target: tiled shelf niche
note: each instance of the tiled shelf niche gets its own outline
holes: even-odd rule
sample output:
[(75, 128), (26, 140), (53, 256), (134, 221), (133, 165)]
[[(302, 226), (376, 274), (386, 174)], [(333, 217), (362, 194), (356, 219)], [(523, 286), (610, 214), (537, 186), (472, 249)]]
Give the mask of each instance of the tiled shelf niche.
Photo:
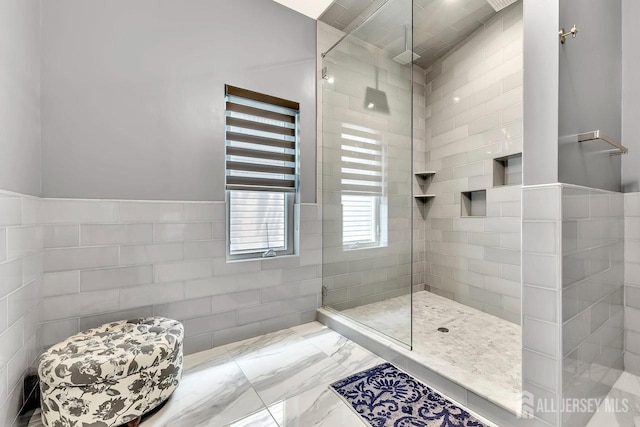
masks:
[(423, 172), (416, 172), (415, 175), (416, 176), (421, 179), (425, 181), (426, 181), (426, 179), (431, 177), (437, 173), (434, 171), (425, 171)]
[(478, 190), (476, 191), (461, 192), (461, 217), (486, 217), (486, 190)]
[(493, 168), (494, 186), (522, 185), (522, 153), (518, 153), (511, 155), (494, 159)]
[[(430, 180), (436, 172), (434, 171), (426, 171), (422, 172), (417, 172), (414, 174), (421, 182), (421, 187), (426, 187), (428, 180)], [(435, 197), (435, 194), (420, 194), (413, 197), (420, 202), (426, 203), (431, 199)]]

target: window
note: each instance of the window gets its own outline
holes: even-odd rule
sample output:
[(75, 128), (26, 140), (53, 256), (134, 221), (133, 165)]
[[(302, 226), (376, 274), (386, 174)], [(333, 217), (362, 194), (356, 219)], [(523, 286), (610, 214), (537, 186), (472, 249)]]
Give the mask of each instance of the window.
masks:
[(343, 246), (354, 249), (371, 246), (377, 246), (379, 243), (379, 198), (375, 196), (342, 194), (343, 220)]
[(298, 161), (297, 157), (299, 104), (293, 102), (226, 85), (226, 182), (228, 209), (228, 258), (232, 259), (273, 256), (294, 253), (294, 206), (298, 185)]
[(342, 127), (341, 140), (341, 192), (342, 216), (342, 233), (343, 247), (348, 249), (381, 246), (384, 240), (381, 234), (381, 200), (383, 196), (384, 146), (380, 140), (378, 132), (365, 127), (344, 123)]

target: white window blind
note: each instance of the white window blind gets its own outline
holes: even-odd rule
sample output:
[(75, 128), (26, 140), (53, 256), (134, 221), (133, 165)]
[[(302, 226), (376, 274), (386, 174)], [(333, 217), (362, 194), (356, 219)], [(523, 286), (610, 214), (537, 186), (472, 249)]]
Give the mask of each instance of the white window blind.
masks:
[(375, 244), (378, 240), (377, 220), (378, 216), (377, 211), (378, 208), (377, 197), (368, 195), (352, 195), (342, 194), (343, 223), (343, 245), (348, 246), (353, 246), (370, 245)]
[(383, 191), (383, 146), (377, 132), (365, 127), (345, 123), (342, 128), (341, 141), (341, 187), (343, 193), (358, 194), (381, 195)]
[(293, 197), (297, 189), (297, 134), (299, 104), (294, 102), (226, 85), (226, 186), (229, 201), (228, 254), (234, 257), (250, 257), (271, 254), (293, 252)]
[(380, 219), (379, 209), (380, 198), (383, 193), (383, 163), (384, 159), (383, 146), (377, 132), (365, 127), (345, 123), (342, 128), (341, 141), (341, 183), (342, 223), (343, 246), (353, 248), (373, 246), (379, 243)]
[(230, 211), (229, 216), (229, 247), (231, 255), (256, 252), (261, 252), (271, 249), (278, 251), (287, 250), (287, 222), (288, 218), (286, 193), (251, 191), (230, 191), (229, 196)]

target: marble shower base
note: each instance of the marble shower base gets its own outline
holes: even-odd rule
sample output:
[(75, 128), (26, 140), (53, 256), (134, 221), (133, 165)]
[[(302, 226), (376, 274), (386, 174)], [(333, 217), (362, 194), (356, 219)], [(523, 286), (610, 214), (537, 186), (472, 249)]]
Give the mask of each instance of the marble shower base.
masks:
[[(488, 399), (513, 412), (519, 411), (521, 388), (521, 326), (426, 291), (413, 293), (413, 332), (409, 330), (408, 323), (401, 320), (410, 317), (410, 295), (403, 296), (346, 310), (341, 313), (375, 330), (383, 330), (402, 342), (409, 343), (413, 334), (413, 351), (409, 352), (412, 359), (467, 389)], [(445, 333), (436, 330), (443, 327), (450, 331)]]

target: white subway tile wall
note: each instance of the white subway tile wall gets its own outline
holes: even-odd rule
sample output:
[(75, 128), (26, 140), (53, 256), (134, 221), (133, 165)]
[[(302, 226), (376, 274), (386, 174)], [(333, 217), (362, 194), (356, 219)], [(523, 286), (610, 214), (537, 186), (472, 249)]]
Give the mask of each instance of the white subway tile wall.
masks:
[[(558, 404), (563, 399), (603, 398), (624, 368), (623, 291), (624, 275), (624, 223), (623, 194), (565, 184), (523, 187), (523, 389), (539, 398), (548, 397)], [(536, 414), (553, 425), (584, 426), (593, 413), (588, 411), (578, 412)]]
[[(523, 40), (522, 1), (498, 14), (451, 52), (427, 70), (425, 90), (425, 129), (426, 133), (425, 168), (436, 172), (426, 192), (437, 196), (423, 208), (426, 217), (424, 278), (425, 284), (435, 293), (516, 323), (521, 321), (521, 280), (520, 269), (521, 247), (521, 184), (494, 187), (494, 159), (522, 152), (522, 89), (523, 79), (522, 46)], [(486, 189), (486, 214), (479, 217), (461, 217), (461, 193)], [(535, 241), (547, 250), (554, 250), (549, 241)], [(553, 229), (544, 230), (550, 237)]]
[(625, 271), (624, 276), (625, 306), (624, 311), (625, 345), (624, 364), (625, 370), (636, 375), (640, 375), (640, 193), (626, 193), (624, 197), (624, 249)]
[[(568, 185), (562, 185), (562, 317), (563, 399), (604, 398), (615, 381), (624, 369), (624, 320), (623, 299), (625, 242), (624, 197), (621, 193)], [(585, 425), (592, 414), (588, 412), (563, 414), (564, 425), (573, 426)], [(545, 237), (538, 232), (538, 248), (545, 246)]]
[(0, 191), (0, 425), (11, 425), (22, 407), (26, 395), (33, 390), (23, 390), (23, 378), (35, 360), (38, 354), (37, 334), (43, 279), (43, 260), (42, 253), (45, 237), (44, 229), (38, 224), (41, 217), (41, 201), (37, 198), (9, 192)]
[(560, 414), (554, 411), (538, 412), (538, 399), (548, 399), (546, 405), (554, 404), (556, 409), (562, 396), (562, 387), (560, 383), (562, 364), (561, 344), (562, 330), (562, 290), (561, 273), (562, 253), (561, 249), (563, 242), (560, 235), (555, 235), (552, 243), (546, 237), (543, 244), (539, 243), (538, 228), (560, 228), (562, 223), (561, 209), (561, 184), (539, 186), (523, 186), (522, 201), (523, 232), (522, 269), (523, 280), (522, 311), (523, 379), (523, 392), (532, 394), (534, 399), (523, 399), (523, 405), (532, 405), (536, 416), (554, 426), (560, 426)]
[[(45, 241), (40, 344), (45, 346), (78, 331), (113, 320), (150, 315), (170, 316), (184, 322), (186, 330), (185, 351), (189, 353), (206, 349), (235, 340), (314, 320), (316, 308), (321, 304), (321, 232), (319, 207), (313, 203), (300, 205), (300, 254), (296, 256), (227, 263), (226, 258), (226, 211), (224, 202), (166, 202), (45, 199), (41, 201), (44, 236), (39, 239)], [(33, 232), (17, 233), (16, 248), (12, 254), (32, 247)]]

